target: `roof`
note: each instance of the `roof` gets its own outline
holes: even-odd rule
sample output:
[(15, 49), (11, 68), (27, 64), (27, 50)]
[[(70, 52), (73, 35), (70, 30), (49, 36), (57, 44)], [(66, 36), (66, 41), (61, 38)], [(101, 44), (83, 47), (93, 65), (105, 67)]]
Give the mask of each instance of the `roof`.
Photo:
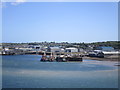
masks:
[(97, 49), (101, 49), (108, 50), (114, 50), (114, 48), (112, 47), (100, 46), (101, 47), (97, 47)]
[(65, 48), (68, 49), (78, 49), (76, 48), (70, 47), (72, 48)]
[(48, 47), (51, 49), (61, 49), (58, 47)]

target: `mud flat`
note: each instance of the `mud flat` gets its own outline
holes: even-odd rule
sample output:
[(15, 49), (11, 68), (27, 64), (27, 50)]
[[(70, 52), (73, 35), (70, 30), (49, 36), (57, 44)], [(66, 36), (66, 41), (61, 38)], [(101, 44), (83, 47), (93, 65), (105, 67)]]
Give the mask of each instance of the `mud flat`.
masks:
[(119, 61), (120, 63), (120, 55), (105, 55), (104, 58), (91, 57), (86, 57), (86, 56), (82, 58), (85, 59), (95, 60), (106, 61)]

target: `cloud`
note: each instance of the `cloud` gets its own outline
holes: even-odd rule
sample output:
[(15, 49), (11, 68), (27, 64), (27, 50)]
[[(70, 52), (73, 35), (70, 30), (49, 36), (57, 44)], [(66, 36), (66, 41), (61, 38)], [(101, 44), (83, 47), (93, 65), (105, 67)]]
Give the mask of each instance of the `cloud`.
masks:
[(11, 3), (11, 5), (16, 5), (26, 2), (26, 0), (16, 0), (16, 1)]

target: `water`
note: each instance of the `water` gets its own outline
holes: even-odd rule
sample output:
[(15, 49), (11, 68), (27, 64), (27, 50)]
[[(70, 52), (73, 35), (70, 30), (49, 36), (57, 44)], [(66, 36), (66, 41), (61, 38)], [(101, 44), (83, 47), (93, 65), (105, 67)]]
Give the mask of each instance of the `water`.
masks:
[(2, 87), (5, 88), (118, 88), (118, 67), (113, 65), (117, 62), (102, 61), (90, 60), (83, 60), (83, 62), (40, 62), (40, 60), (41, 56), (37, 55), (18, 55), (14, 56), (3, 56), (2, 59), (2, 67), (3, 65), (2, 72), (3, 70), (2, 75), (3, 75), (2, 80)]

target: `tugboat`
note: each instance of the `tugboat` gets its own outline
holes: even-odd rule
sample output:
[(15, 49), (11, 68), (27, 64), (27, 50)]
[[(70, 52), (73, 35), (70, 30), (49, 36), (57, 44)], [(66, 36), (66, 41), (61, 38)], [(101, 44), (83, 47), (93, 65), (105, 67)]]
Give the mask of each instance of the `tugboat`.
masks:
[(51, 52), (51, 55), (46, 55), (45, 51), (43, 56), (42, 54), (42, 57), (40, 61), (43, 62), (52, 62), (56, 59), (55, 58), (52, 54)]
[(57, 57), (56, 56), (56, 61), (59, 62), (67, 62), (67, 59), (63, 56), (65, 55), (61, 55)]
[(40, 61), (44, 62), (48, 61), (46, 59), (46, 57), (47, 56), (43, 55)]

